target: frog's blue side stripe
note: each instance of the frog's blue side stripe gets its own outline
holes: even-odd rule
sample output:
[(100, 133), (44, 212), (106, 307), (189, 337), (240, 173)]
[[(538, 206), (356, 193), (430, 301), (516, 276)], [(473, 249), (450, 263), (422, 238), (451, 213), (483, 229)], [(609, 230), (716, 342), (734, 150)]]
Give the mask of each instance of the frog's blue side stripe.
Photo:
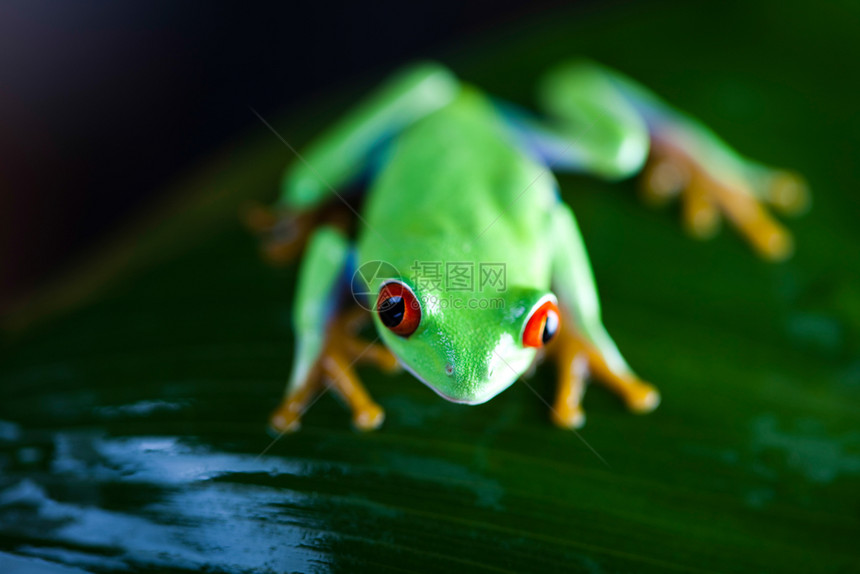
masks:
[(606, 77), (610, 83), (633, 107), (639, 113), (652, 133), (660, 128), (684, 116), (684, 114), (672, 109), (658, 98), (630, 80), (610, 70), (604, 70)]
[[(351, 303), (350, 299), (354, 298), (358, 293), (367, 293), (367, 287), (363, 285), (356, 285), (353, 283), (359, 279), (357, 273), (356, 275), (358, 258), (357, 250), (354, 245), (349, 250), (342, 274), (337, 283), (336, 288), (341, 297), (341, 307), (347, 306)], [(367, 308), (369, 301), (357, 301)]]
[(392, 131), (374, 145), (373, 149), (369, 153), (367, 165), (363, 174), (367, 179), (367, 183), (371, 184), (386, 165), (388, 165), (394, 152), (394, 141), (396, 132)]
[(584, 157), (575, 144), (575, 140), (560, 136), (541, 126), (540, 122), (533, 114), (521, 107), (506, 101), (492, 99), (493, 104), (519, 143), (519, 147), (525, 150), (534, 159), (552, 169), (557, 168), (575, 172), (587, 172)]

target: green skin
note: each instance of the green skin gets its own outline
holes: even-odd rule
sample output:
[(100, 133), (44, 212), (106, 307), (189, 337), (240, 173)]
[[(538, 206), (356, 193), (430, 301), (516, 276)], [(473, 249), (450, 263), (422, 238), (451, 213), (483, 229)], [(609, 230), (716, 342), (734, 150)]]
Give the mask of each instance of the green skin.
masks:
[[(459, 82), (446, 68), (430, 63), (416, 65), (395, 76), (306, 150), (303, 162), (297, 162), (286, 174), (280, 205), (289, 210), (311, 209), (359, 176), (372, 170), (356, 246), (332, 226), (317, 229), (309, 242), (301, 268), (294, 315), (297, 350), (287, 393), (307, 382), (308, 373), (323, 351), (327, 323), (319, 318), (333, 316), (345, 273), (370, 262), (385, 261), (399, 271), (370, 278), (368, 287), (373, 302), (385, 281), (396, 278), (411, 287), (421, 306), (419, 329), (406, 339), (393, 333), (372, 313), (380, 338), (408, 370), (446, 400), (473, 405), (489, 400), (515, 382), (534, 362), (536, 350), (522, 345), (522, 334), (531, 310), (548, 297), (556, 299), (576, 330), (597, 348), (617, 375), (633, 374), (601, 322), (599, 301), (586, 252), (572, 212), (558, 198), (551, 168), (582, 172), (613, 180), (636, 174), (647, 159), (650, 138), (656, 133), (667, 134), (697, 151), (699, 160), (732, 177), (754, 177), (769, 171), (740, 157), (703, 126), (668, 107), (632, 81), (591, 62), (578, 61), (553, 70), (539, 88), (539, 101), (547, 117), (544, 121), (504, 111), (479, 90)], [(461, 292), (422, 280), (413, 267), (417, 262), (470, 262), (477, 273), (481, 263), (505, 263), (507, 288), (501, 293), (492, 285)]]

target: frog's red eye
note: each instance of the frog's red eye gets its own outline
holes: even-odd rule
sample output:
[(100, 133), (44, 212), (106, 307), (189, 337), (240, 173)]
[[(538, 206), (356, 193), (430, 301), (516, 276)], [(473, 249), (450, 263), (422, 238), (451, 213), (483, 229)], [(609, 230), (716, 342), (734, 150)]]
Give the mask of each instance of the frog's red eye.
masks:
[(546, 344), (556, 335), (560, 328), (560, 313), (557, 304), (552, 300), (546, 300), (535, 308), (532, 312), (523, 331), (522, 342), (525, 347), (539, 348)]
[(417, 299), (409, 287), (402, 283), (395, 281), (384, 284), (377, 299), (376, 310), (383, 325), (396, 334), (403, 337), (409, 337), (418, 328), (421, 317), (421, 309)]

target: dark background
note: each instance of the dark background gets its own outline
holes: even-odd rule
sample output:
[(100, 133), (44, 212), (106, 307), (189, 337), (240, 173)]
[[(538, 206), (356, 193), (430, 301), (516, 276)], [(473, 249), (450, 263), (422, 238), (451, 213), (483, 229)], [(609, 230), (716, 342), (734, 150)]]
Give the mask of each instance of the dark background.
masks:
[[(609, 5), (460, 8), (451, 3), (420, 10), (321, 7), (300, 15), (287, 6), (272, 12), (131, 6), (5, 4), (0, 15), (3, 281), (14, 278), (21, 294), (37, 281), (47, 285), (22, 312), (1, 317), (0, 376), (0, 571), (77, 568), (93, 572), (392, 572), (413, 571), (572, 572), (858, 572), (860, 445), (860, 240), (858, 54), (860, 3), (771, 0), (701, 3), (663, 0)], [(243, 200), (270, 201), (291, 153), (247, 108), (251, 104), (299, 148), (402, 61), (435, 56), (484, 91), (525, 105), (543, 69), (580, 53), (628, 74), (715, 130), (742, 154), (801, 172), (810, 181), (814, 207), (803, 217), (784, 221), (796, 238), (797, 254), (780, 265), (760, 261), (729, 226), (711, 242), (685, 238), (676, 205), (649, 211), (636, 200), (636, 179), (610, 184), (592, 178), (557, 173), (562, 198), (575, 212), (598, 281), (606, 327), (637, 372), (660, 388), (664, 403), (648, 417), (631, 416), (608, 390), (592, 384), (584, 400), (589, 423), (578, 436), (552, 427), (544, 400), (552, 400), (555, 382), (551, 364), (483, 406), (467, 407), (446, 402), (409, 376), (361, 366), (359, 376), (388, 415), (384, 427), (367, 435), (351, 431), (348, 411), (332, 396), (322, 396), (304, 416), (301, 432), (272, 443), (264, 424), (280, 398), (291, 363), (296, 264), (273, 268), (260, 260), (257, 241), (236, 218)], [(71, 261), (94, 253), (80, 268)]]
[(365, 3), (281, 3), (248, 9), (221, 3), (183, 4), (168, 2), (3, 2), (0, 10), (0, 208), (0, 310), (97, 244), (106, 233), (126, 222), (133, 211), (157, 195), (166, 181), (232, 140), (258, 120), (248, 111), (251, 105), (266, 116), (313, 99), (316, 95), (369, 74), (381, 76), (395, 66), (419, 57), (436, 57), (441, 46), (451, 55), (476, 37), (558, 6), (562, 3), (548, 0), (526, 3), (502, 1), (481, 6), (441, 0), (419, 8), (397, 3), (369, 8)]

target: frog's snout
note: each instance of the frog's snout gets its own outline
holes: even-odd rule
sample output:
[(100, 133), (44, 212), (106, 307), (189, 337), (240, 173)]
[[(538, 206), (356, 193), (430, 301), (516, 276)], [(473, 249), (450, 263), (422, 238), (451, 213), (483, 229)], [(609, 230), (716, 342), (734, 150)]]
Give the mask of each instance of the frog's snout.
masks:
[[(449, 377), (454, 377), (456, 373), (456, 367), (451, 363), (447, 363), (444, 369), (445, 375)], [(487, 378), (491, 378), (494, 374), (494, 370), (492, 366), (488, 369), (486, 374)]]
[(443, 369), (446, 383), (443, 388), (438, 388), (437, 392), (450, 401), (468, 404), (477, 404), (487, 401), (510, 384), (510, 381), (497, 381), (495, 375), (496, 368), (493, 362), (478, 361), (474, 362), (465, 361), (465, 362), (447, 362)]

